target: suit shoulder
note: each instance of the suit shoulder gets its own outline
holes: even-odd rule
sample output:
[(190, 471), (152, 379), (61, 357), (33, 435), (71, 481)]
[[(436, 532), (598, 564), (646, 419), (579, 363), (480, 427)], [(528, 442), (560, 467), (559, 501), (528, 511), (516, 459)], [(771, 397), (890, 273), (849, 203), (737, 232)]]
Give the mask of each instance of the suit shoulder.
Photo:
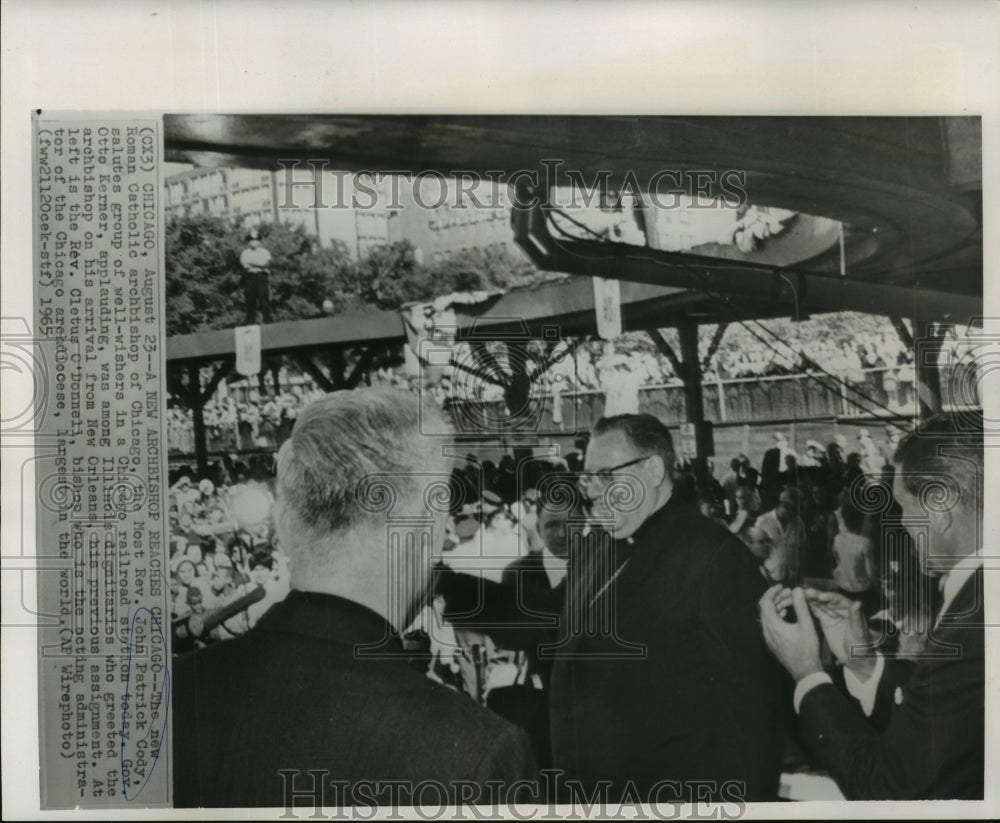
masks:
[(430, 724), (436, 725), (440, 724), (475, 734), (480, 733), (491, 739), (513, 727), (509, 722), (477, 703), (468, 696), (432, 680), (412, 668), (408, 676), (405, 690), (406, 700), (424, 714)]
[(715, 591), (720, 592), (727, 591), (735, 596), (739, 592), (739, 600), (747, 599), (755, 604), (767, 586), (760, 573), (758, 563), (746, 545), (725, 527), (704, 517), (699, 514), (698, 519), (685, 523), (678, 540), (686, 546), (685, 562), (697, 571), (698, 578), (710, 580)]
[(691, 555), (693, 560), (698, 560), (710, 565), (732, 563), (742, 564), (743, 555), (750, 554), (743, 543), (723, 525), (707, 518), (697, 511), (693, 509), (679, 517), (676, 523), (674, 540), (679, 547)]
[(252, 653), (251, 647), (257, 638), (253, 632), (245, 635), (211, 645), (193, 652), (177, 656), (172, 663), (172, 678), (175, 682), (195, 675), (201, 672), (217, 669), (224, 671), (242, 667)]
[(511, 575), (524, 572), (536, 571), (540, 569), (544, 569), (544, 562), (541, 553), (532, 552), (518, 557), (508, 564), (504, 570), (504, 575)]
[(401, 692), (397, 692), (400, 698), (394, 709), (413, 724), (411, 732), (433, 743), (442, 773), (457, 774), (472, 773), (487, 762), (493, 776), (500, 776), (519, 763), (532, 761), (531, 744), (521, 729), (487, 708), (477, 703), (470, 697), (431, 680), (414, 669), (411, 669)]

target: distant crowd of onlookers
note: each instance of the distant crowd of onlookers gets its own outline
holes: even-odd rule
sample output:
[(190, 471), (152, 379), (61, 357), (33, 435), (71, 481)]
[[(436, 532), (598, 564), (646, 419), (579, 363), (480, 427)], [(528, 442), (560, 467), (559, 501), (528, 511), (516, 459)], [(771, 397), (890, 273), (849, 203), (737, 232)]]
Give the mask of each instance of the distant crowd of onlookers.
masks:
[(188, 465), (170, 471), (169, 507), (170, 525), (170, 580), (174, 653), (180, 653), (247, 632), (272, 604), (284, 598), (288, 590), (287, 558), (274, 546), (271, 508), (273, 503), (271, 459), (257, 455), (244, 462), (225, 457), (199, 476)]
[[(795, 336), (794, 346), (766, 333), (735, 324), (728, 328), (713, 352), (707, 335), (700, 343), (704, 382), (758, 379), (805, 373), (819, 374), (826, 385), (856, 388), (854, 399), (868, 397), (876, 405), (902, 410), (913, 401), (915, 376), (911, 352), (879, 318), (848, 315), (850, 335), (826, 331), (821, 323), (805, 322)], [(567, 356), (557, 357), (541, 379), (545, 393), (553, 398), (583, 392), (601, 392), (606, 396), (605, 414), (638, 411), (638, 390), (654, 386), (681, 385), (670, 361), (642, 334), (632, 332), (613, 344), (597, 339), (580, 341)], [(299, 411), (323, 393), (308, 376), (293, 379), (283, 367), (280, 392), (269, 392), (245, 386), (217, 395), (204, 404), (203, 413), (209, 452), (250, 451), (261, 448), (275, 448), (288, 437)], [(423, 390), (444, 406), (451, 400), (504, 401), (502, 386), (488, 380), (458, 380), (445, 370), (441, 379), (428, 383), (424, 374), (386, 366), (369, 371), (365, 384), (387, 386), (407, 391)], [(171, 452), (185, 454), (194, 453), (194, 422), (192, 412), (174, 397), (168, 408), (168, 440)], [(953, 342), (951, 356), (959, 356), (960, 343)]]

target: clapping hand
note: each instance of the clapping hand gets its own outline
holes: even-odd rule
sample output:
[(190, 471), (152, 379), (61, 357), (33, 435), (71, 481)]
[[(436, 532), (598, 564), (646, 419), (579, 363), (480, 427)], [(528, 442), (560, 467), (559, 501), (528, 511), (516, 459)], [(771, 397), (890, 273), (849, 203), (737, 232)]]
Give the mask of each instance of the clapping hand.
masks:
[(769, 591), (774, 593), (771, 598), (777, 612), (783, 619), (787, 617), (789, 609), (792, 609), (794, 614), (793, 594), (791, 589), (781, 586), (774, 586)]
[[(770, 588), (759, 601), (760, 617), (764, 638), (767, 646), (796, 682), (809, 674), (822, 671), (819, 649), (819, 640), (803, 590), (799, 587), (789, 592), (779, 584)], [(796, 623), (787, 623), (781, 615), (790, 602), (796, 616)]]
[(832, 652), (839, 662), (848, 667), (863, 680), (871, 676), (876, 660), (870, 653), (866, 654), (865, 649), (871, 646), (871, 637), (861, 604), (839, 593), (806, 588), (804, 593), (810, 609), (817, 619)]

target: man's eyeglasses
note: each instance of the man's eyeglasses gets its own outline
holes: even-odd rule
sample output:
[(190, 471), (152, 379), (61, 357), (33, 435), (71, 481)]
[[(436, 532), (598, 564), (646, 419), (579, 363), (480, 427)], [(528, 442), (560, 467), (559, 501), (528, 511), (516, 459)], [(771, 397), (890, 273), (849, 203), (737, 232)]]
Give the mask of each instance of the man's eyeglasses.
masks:
[(582, 472), (579, 477), (579, 485), (585, 490), (595, 488), (603, 488), (608, 486), (614, 477), (615, 473), (640, 463), (652, 457), (654, 455), (646, 455), (616, 466), (599, 470), (592, 472)]

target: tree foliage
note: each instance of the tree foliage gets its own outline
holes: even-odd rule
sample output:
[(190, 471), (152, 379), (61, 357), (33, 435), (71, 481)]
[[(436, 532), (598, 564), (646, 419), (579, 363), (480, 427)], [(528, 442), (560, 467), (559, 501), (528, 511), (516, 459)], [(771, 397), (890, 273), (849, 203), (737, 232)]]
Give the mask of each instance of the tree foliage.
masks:
[[(245, 312), (239, 256), (246, 243), (244, 229), (221, 218), (206, 216), (170, 219), (166, 228), (167, 335), (233, 327), (243, 323)], [(331, 300), (334, 315), (365, 309), (358, 269), (342, 242), (329, 247), (317, 247), (301, 226), (275, 223), (261, 225), (260, 230), (262, 243), (272, 254), (270, 282), (272, 308), (277, 321), (323, 316), (323, 301)]]
[(167, 335), (182, 334), (200, 330), (239, 325), (243, 311), (238, 260), (241, 243), (238, 232), (221, 219), (201, 216), (168, 220), (166, 227), (166, 285)]
[(360, 279), (363, 284), (365, 298), (380, 309), (395, 309), (408, 302), (428, 300), (435, 296), (435, 290), (426, 269), (418, 263), (414, 248), (408, 240), (372, 248), (364, 259), (359, 262)]
[[(301, 226), (273, 222), (259, 227), (263, 245), (272, 253), (270, 283), (272, 307), (276, 321), (400, 308), (404, 303), (428, 300), (457, 291), (478, 290), (504, 290), (537, 282), (544, 277), (529, 261), (503, 248), (470, 249), (429, 265), (420, 263), (412, 243), (405, 241), (374, 247), (362, 260), (354, 260), (343, 243), (320, 248)], [(246, 245), (245, 228), (221, 218), (202, 215), (169, 219), (166, 229), (167, 329), (168, 336), (241, 325), (245, 316), (239, 255)], [(326, 300), (333, 305), (324, 310)]]
[(539, 282), (543, 275), (525, 258), (512, 253), (504, 247), (496, 248), (487, 247), (469, 249), (451, 256), (428, 267), (428, 278), (437, 285), (436, 291), (441, 294), (458, 291), (487, 290), (506, 290)]

